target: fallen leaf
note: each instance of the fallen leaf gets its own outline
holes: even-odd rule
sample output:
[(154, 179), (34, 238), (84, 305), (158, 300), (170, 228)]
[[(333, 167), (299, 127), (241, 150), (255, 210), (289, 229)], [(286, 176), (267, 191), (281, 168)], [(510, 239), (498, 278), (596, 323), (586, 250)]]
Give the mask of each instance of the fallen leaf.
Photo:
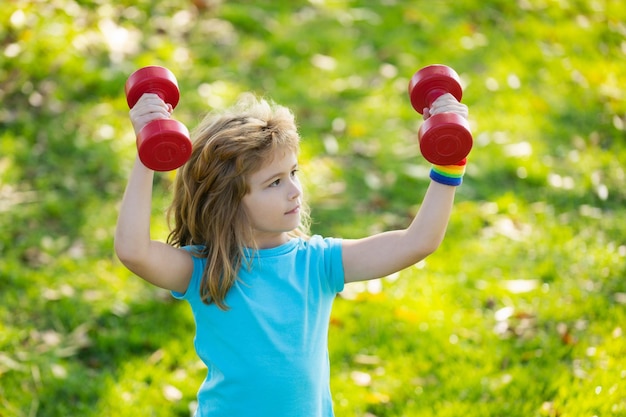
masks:
[(183, 397), (183, 393), (177, 388), (173, 386), (168, 384), (163, 387), (163, 394), (165, 398), (169, 401), (174, 402), (180, 401)]
[(372, 378), (370, 374), (365, 372), (357, 371), (353, 371), (350, 375), (354, 383), (359, 386), (368, 386), (371, 384)]

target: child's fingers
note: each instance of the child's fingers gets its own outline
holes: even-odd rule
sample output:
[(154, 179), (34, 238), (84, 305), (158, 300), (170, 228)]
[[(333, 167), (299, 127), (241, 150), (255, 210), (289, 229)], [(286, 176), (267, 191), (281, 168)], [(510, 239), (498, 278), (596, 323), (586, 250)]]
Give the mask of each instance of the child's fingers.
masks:
[(158, 101), (163, 102), (163, 101), (160, 97), (160, 96), (154, 93), (145, 93), (138, 99), (137, 104), (148, 101), (149, 102), (154, 101)]
[(131, 121), (136, 133), (138, 133), (145, 125), (154, 120), (161, 119), (169, 119), (173, 109), (171, 105), (163, 101), (158, 95), (146, 93), (142, 95), (135, 105), (130, 110), (129, 114)]
[(453, 96), (449, 93), (446, 93), (435, 100), (432, 105), (429, 109), (429, 114), (430, 116), (441, 113), (455, 113), (465, 118), (469, 117), (468, 116), (468, 110), (467, 106), (461, 103)]
[(144, 93), (137, 102), (133, 108), (145, 106), (156, 106), (161, 107), (169, 113), (173, 112), (173, 107), (168, 103), (164, 102), (157, 94), (149, 93)]
[(169, 118), (173, 109), (171, 105), (163, 101), (158, 95), (145, 93), (147, 94), (142, 95), (135, 105), (130, 111), (132, 117), (134, 116), (139, 117), (143, 115), (152, 114), (160, 115), (163, 118)]

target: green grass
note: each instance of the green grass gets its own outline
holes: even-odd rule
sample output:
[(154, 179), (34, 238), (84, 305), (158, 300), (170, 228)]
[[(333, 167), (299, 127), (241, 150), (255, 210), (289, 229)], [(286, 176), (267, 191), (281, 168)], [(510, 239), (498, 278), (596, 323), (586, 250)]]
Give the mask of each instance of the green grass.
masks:
[[(426, 186), (427, 163), (420, 157), (416, 135), (421, 117), (412, 110), (405, 91), (410, 77), (424, 65), (441, 62), (456, 68), (463, 80), (475, 142), (444, 245), (423, 263), (372, 284), (353, 285), (335, 302), (330, 331), (331, 380), (337, 416), (497, 416), (580, 417), (626, 415), (626, 226), (625, 219), (626, 113), (626, 8), (620, 0), (536, 1), (248, 1), (118, 1), (12, 1), (0, 10), (0, 316), (0, 416), (188, 416), (205, 371), (193, 351), (193, 320), (186, 305), (151, 287), (124, 269), (113, 255), (112, 240), (118, 205), (136, 151), (122, 87), (128, 75), (141, 65), (167, 65), (178, 77), (182, 97), (174, 116), (192, 128), (210, 107), (228, 105), (243, 90), (265, 94), (295, 110), (304, 139), (302, 165), (317, 234), (352, 237), (407, 225), (418, 208)], [(154, 237), (167, 237), (164, 215), (173, 175), (157, 175), (153, 213)]]

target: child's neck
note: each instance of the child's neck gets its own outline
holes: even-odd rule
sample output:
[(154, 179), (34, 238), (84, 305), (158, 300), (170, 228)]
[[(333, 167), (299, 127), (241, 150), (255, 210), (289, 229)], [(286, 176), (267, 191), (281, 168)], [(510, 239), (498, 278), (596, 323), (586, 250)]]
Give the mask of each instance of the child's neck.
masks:
[(290, 240), (290, 236), (284, 232), (277, 234), (267, 234), (259, 235), (257, 234), (254, 238), (254, 244), (250, 247), (255, 247), (258, 249), (269, 249), (280, 246), (286, 243)]

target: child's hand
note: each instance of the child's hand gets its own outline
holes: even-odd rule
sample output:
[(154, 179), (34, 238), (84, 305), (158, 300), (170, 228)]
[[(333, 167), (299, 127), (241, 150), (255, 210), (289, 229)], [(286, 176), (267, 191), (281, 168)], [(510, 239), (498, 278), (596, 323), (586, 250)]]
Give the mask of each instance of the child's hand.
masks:
[(468, 118), (468, 107), (464, 104), (460, 103), (452, 94), (446, 93), (437, 98), (433, 103), (431, 107), (424, 110), (423, 115), (425, 120), (432, 116), (436, 114), (443, 113), (455, 113), (462, 117), (466, 119)]
[(164, 102), (158, 95), (150, 93), (144, 93), (130, 111), (129, 114), (136, 135), (147, 124), (152, 121), (158, 119), (169, 119), (173, 110), (172, 106), (169, 104)]

